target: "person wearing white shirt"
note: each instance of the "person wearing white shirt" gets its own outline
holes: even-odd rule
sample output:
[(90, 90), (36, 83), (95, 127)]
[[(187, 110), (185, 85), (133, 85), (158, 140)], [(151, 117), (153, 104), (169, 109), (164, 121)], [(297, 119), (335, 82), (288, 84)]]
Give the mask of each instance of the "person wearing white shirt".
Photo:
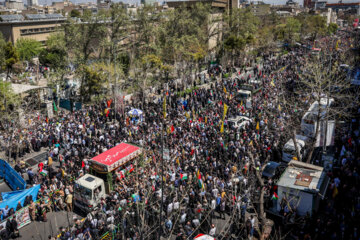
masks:
[(173, 209), (173, 203), (170, 203), (167, 208), (167, 212), (169, 216), (170, 215)]
[(216, 228), (214, 224), (213, 225), (212, 223), (211, 228), (209, 232), (209, 235), (213, 237), (215, 237), (216, 233)]
[(180, 222), (182, 224), (184, 224), (186, 221), (186, 215), (187, 217), (186, 213), (184, 213), (181, 215)]
[(174, 205), (174, 210), (179, 210), (180, 206), (179, 202), (175, 202)]

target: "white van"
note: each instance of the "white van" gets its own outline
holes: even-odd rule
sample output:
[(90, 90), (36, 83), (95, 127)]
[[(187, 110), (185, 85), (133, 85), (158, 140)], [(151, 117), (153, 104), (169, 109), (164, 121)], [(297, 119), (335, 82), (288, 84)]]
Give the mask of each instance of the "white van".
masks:
[[(296, 151), (295, 145), (293, 140), (292, 138), (284, 145), (282, 153), (282, 161), (287, 162), (289, 162), (294, 159), (293, 158), (297, 156)], [(307, 153), (306, 148), (306, 143), (308, 139), (306, 136), (298, 135), (296, 135), (295, 138), (296, 138), (297, 146), (300, 152), (300, 156), (302, 158), (297, 160), (301, 161), (305, 157)]]
[(105, 189), (104, 181), (100, 178), (89, 174), (85, 174), (85, 175), (75, 181), (74, 198), (74, 204), (82, 210), (86, 212), (90, 212), (96, 208), (100, 202), (101, 198), (106, 196)]
[(317, 118), (320, 107), (320, 120), (321, 122), (326, 115), (326, 107), (331, 108), (334, 103), (334, 99), (332, 98), (321, 98), (320, 101), (320, 105), (317, 100), (311, 105), (309, 109), (304, 115), (301, 121), (301, 130), (304, 135), (308, 137), (314, 137), (317, 123)]
[(234, 128), (238, 130), (243, 129), (250, 124), (251, 121), (252, 123), (252, 119), (249, 118), (245, 116), (239, 116), (237, 117), (228, 119), (228, 125), (232, 128)]

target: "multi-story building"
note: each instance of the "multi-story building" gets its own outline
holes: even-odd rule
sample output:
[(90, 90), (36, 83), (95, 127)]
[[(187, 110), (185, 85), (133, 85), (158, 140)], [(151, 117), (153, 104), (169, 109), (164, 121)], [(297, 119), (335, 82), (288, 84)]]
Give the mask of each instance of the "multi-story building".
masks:
[(38, 4), (38, 0), (27, 0), (27, 7), (37, 6)]
[(65, 22), (67, 19), (60, 14), (26, 14), (25, 16), (19, 15), (0, 15), (0, 31), (3, 35), (6, 41), (10, 41), (14, 44), (20, 38), (29, 38), (34, 39), (40, 42), (45, 43), (50, 34), (54, 32), (59, 31), (61, 24)]
[(212, 8), (220, 9), (221, 10), (227, 10), (225, 9), (229, 8), (229, 1), (227, 0), (169, 0), (171, 1), (166, 1), (166, 4), (171, 8), (177, 8), (184, 5), (189, 7), (197, 4), (198, 3), (210, 4)]
[(341, 11), (346, 12), (349, 14), (360, 15), (360, 1), (356, 2), (350, 3), (328, 3), (326, 4), (326, 8), (330, 8), (333, 10), (331, 11), (337, 12)]
[(265, 4), (264, 2), (260, 1), (253, 1), (247, 6), (250, 7), (250, 8), (254, 15), (258, 16), (262, 16), (266, 15), (270, 13), (270, 9), (271, 5), (269, 4)]
[(303, 3), (303, 7), (306, 8), (312, 8), (313, 6), (313, 1), (311, 0), (304, 0)]
[(9, 9), (13, 9), (22, 10), (24, 9), (24, 4), (22, 0), (6, 0), (5, 3), (5, 7)]
[(154, 0), (141, 0), (141, 4), (146, 5), (153, 5), (158, 1)]

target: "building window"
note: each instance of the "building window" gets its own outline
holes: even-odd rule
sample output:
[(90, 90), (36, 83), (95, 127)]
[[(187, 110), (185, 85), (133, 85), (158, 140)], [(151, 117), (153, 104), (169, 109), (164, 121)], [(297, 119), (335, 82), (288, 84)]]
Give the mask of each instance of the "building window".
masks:
[(23, 35), (36, 34), (46, 33), (53, 32), (57, 31), (59, 29), (56, 27), (44, 27), (46, 28), (41, 28), (25, 29), (21, 29), (20, 31), (20, 35), (23, 36)]

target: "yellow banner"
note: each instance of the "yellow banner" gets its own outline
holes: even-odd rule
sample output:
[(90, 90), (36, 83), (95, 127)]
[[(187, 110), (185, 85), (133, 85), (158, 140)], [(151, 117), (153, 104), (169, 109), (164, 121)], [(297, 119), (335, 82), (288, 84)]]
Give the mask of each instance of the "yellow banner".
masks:
[(337, 40), (336, 45), (336, 50), (339, 50), (339, 44), (342, 42), (339, 40)]
[(163, 107), (163, 113), (165, 119), (167, 115), (166, 112), (166, 96), (164, 96)]
[(224, 121), (228, 108), (228, 104), (227, 106), (224, 102), (224, 108), (223, 119)]
[(224, 131), (224, 121), (222, 121), (221, 126), (220, 133), (223, 133)]

